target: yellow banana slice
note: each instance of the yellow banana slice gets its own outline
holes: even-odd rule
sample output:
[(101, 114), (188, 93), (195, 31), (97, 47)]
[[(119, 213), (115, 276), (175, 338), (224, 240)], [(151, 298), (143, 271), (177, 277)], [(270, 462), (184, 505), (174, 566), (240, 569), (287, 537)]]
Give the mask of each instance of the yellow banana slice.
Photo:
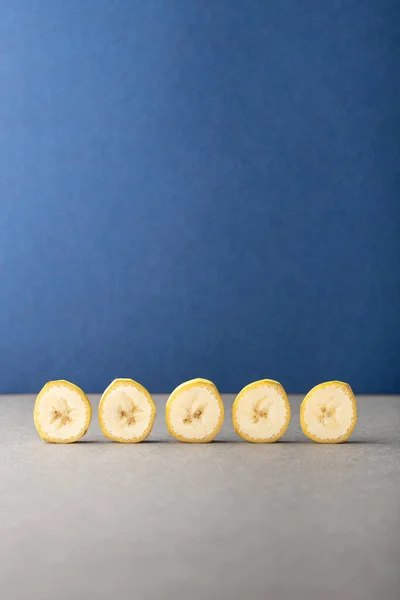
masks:
[(166, 422), (169, 433), (179, 441), (191, 443), (204, 443), (212, 441), (222, 427), (224, 416), (224, 406), (216, 386), (209, 380), (198, 378), (186, 382), (178, 386), (171, 394), (166, 405)]
[(34, 420), (35, 426), (41, 438), (47, 442), (58, 443), (72, 443), (83, 437), (87, 431), (91, 422), (92, 410), (90, 403), (83, 391), (77, 386), (65, 380), (49, 381), (42, 389), (37, 397), (34, 408)]
[(235, 431), (247, 441), (255, 443), (268, 443), (275, 442), (281, 438), (286, 431), (290, 422), (291, 410), (287, 395), (282, 385), (274, 380), (264, 379), (252, 383), (243, 388), (234, 401), (232, 408), (232, 420)]
[(156, 407), (149, 392), (139, 383), (131, 379), (115, 379), (108, 387), (103, 394), (99, 403), (98, 414), (99, 423), (104, 436), (111, 440), (123, 443), (138, 443), (147, 438), (153, 426), (156, 414)]
[(355, 427), (357, 420), (357, 407), (356, 400), (350, 386), (346, 383), (338, 381), (331, 381), (317, 385), (307, 394), (302, 403), (300, 409), (300, 420), (303, 433), (312, 440), (319, 443), (338, 443), (346, 441), (352, 433)]

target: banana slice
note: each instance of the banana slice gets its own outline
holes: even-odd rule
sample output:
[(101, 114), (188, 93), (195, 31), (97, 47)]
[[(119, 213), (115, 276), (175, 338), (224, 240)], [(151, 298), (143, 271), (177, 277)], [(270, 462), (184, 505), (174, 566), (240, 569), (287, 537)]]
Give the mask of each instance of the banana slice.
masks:
[(357, 409), (356, 400), (350, 386), (346, 383), (338, 381), (332, 381), (317, 385), (307, 394), (302, 403), (300, 409), (300, 420), (302, 429), (304, 434), (315, 442), (324, 443), (338, 443), (346, 441), (349, 438), (355, 427), (357, 419)]
[(102, 395), (99, 405), (98, 412), (98, 416), (101, 429), (105, 437), (111, 440), (124, 443), (137, 443), (142, 441), (147, 438), (153, 426), (156, 414), (156, 407), (149, 392), (141, 385), (137, 382), (131, 379), (116, 379), (109, 386)]
[(222, 427), (224, 416), (224, 407), (216, 386), (209, 380), (198, 378), (186, 382), (178, 386), (171, 394), (166, 405), (166, 422), (169, 433), (179, 441), (193, 443), (203, 443), (212, 441)]
[(87, 431), (91, 422), (92, 410), (91, 406), (84, 392), (77, 386), (67, 381), (62, 380), (47, 382), (37, 397), (34, 408), (34, 420), (35, 426), (41, 438), (47, 442), (58, 443), (71, 443), (76, 441), (83, 437)]
[(287, 430), (290, 421), (291, 411), (287, 395), (282, 385), (278, 382), (268, 379), (264, 379), (252, 383), (243, 388), (234, 401), (232, 408), (232, 418), (234, 429), (241, 437), (250, 442), (259, 443), (270, 443), (279, 440)]

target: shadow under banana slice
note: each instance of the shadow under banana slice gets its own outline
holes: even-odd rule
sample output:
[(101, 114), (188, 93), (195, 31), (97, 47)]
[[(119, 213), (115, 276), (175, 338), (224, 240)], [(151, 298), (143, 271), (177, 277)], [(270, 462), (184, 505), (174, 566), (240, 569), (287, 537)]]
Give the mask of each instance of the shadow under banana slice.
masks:
[(156, 414), (156, 407), (149, 392), (139, 383), (131, 379), (115, 379), (103, 394), (99, 403), (98, 416), (100, 427), (105, 437), (111, 440), (123, 443), (137, 443), (146, 439), (151, 431), (153, 426)]
[(300, 409), (300, 421), (303, 433), (312, 440), (319, 443), (340, 443), (346, 441), (352, 433), (355, 427), (357, 420), (357, 406), (355, 397), (349, 384), (338, 381), (330, 381), (318, 385), (311, 389), (302, 402)]
[(282, 385), (274, 380), (264, 379), (252, 383), (243, 388), (234, 401), (232, 409), (232, 420), (235, 431), (247, 441), (255, 443), (270, 443), (278, 441), (286, 431), (290, 422), (291, 410), (287, 395)]
[(204, 443), (211, 442), (221, 429), (224, 418), (224, 407), (217, 388), (211, 381), (199, 377), (179, 385), (171, 394), (166, 405), (166, 422), (169, 433), (179, 441), (189, 443)]
[(92, 413), (92, 409), (89, 401), (83, 391), (77, 386), (65, 380), (59, 380), (47, 382), (38, 395), (34, 407), (34, 420), (35, 426), (41, 438), (47, 442), (65, 444), (75, 442), (84, 436), (88, 429), (91, 421)]

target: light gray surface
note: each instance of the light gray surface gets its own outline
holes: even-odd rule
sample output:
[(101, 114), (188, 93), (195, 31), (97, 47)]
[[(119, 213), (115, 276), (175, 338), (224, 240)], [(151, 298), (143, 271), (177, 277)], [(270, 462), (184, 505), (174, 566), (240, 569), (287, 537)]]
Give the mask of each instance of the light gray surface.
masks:
[(399, 600), (400, 588), (400, 397), (358, 397), (359, 421), (350, 443), (336, 446), (320, 445), (305, 440), (299, 426), (299, 400), (291, 398), (292, 422), (282, 441), (272, 445), (253, 445), (239, 440), (233, 432), (230, 417), (231, 397), (225, 396), (226, 421), (216, 444), (188, 445), (170, 440), (164, 424), (164, 397), (156, 397), (158, 416), (148, 444), (122, 445), (102, 439), (97, 423), (97, 397), (90, 396), (94, 408), (92, 425), (83, 442), (65, 446), (42, 443), (35, 431), (32, 418), (33, 397), (0, 397), (0, 600), (64, 600), (130, 598), (135, 600), (172, 599), (288, 600), (292, 598), (312, 600)]

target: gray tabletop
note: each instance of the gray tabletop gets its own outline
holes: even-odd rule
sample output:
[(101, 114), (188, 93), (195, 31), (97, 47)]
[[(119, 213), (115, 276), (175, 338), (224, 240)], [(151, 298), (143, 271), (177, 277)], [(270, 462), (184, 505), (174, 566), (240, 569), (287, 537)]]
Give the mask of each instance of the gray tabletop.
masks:
[(67, 600), (116, 598), (194, 600), (208, 598), (243, 600), (287, 600), (291, 598), (314, 600), (397, 600), (400, 596), (400, 397), (358, 397), (359, 421), (350, 442), (340, 445), (317, 445), (303, 437), (299, 425), (299, 398), (292, 398), (292, 422), (282, 441), (268, 445), (255, 445), (241, 441), (233, 432), (230, 416), (232, 397), (225, 396), (226, 422), (216, 441), (207, 445), (188, 445), (170, 440), (164, 422), (165, 396), (155, 397), (159, 414), (147, 443), (124, 445), (106, 441), (100, 434), (96, 413), (98, 396), (90, 396), (94, 408), (92, 426), (83, 441), (72, 445), (50, 445), (39, 440), (32, 421), (33, 396), (0, 397), (0, 596), (2, 600)]

